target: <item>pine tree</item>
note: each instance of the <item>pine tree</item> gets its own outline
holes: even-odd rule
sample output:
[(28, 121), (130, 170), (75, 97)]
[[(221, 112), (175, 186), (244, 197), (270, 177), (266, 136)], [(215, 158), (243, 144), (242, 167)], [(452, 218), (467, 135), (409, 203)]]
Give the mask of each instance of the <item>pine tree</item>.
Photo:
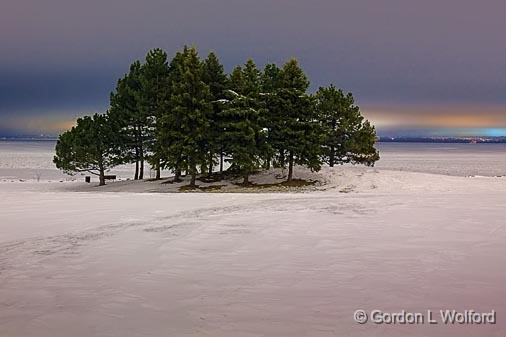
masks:
[(70, 174), (78, 172), (87, 172), (99, 176), (100, 186), (105, 185), (105, 171), (118, 164), (118, 156), (119, 154), (117, 134), (113, 128), (106, 115), (95, 114), (91, 117), (87, 116), (78, 119), (76, 126), (60, 135), (55, 148), (56, 154), (53, 161), (56, 165), (56, 167)]
[(121, 148), (121, 163), (135, 163), (135, 169), (134, 180), (143, 179), (144, 173), (144, 158), (147, 145), (152, 141), (149, 137), (149, 116), (140, 109), (139, 99), (142, 87), (140, 79), (141, 73), (141, 65), (139, 61), (135, 61), (130, 67), (130, 72), (118, 81), (115, 91), (110, 94), (110, 101), (109, 120), (113, 123), (118, 132)]
[(190, 187), (196, 187), (197, 165), (205, 165), (207, 158), (207, 142), (206, 135), (208, 135), (209, 125), (208, 117), (212, 109), (212, 96), (208, 85), (203, 82), (203, 68), (196, 49), (185, 47), (182, 56), (181, 62), (176, 67), (172, 80), (170, 101), (171, 119), (177, 121), (179, 137), (173, 137), (174, 141), (169, 145), (168, 152), (180, 157), (180, 161), (177, 165), (176, 169), (187, 168), (191, 178)]
[(275, 64), (267, 64), (264, 68), (261, 78), (262, 82), (262, 93), (272, 93), (276, 91), (279, 87), (280, 83), (280, 75), (281, 69)]
[(234, 98), (242, 96), (244, 84), (242, 66), (235, 66), (233, 69), (228, 78), (228, 86), (225, 92), (225, 98), (219, 102), (221, 110), (222, 111), (219, 116), (221, 125), (221, 131), (219, 135), (219, 141), (221, 145), (220, 164), (220, 175), (223, 176), (223, 169), (224, 161), (230, 162), (230, 159), (224, 160), (224, 157), (231, 158), (232, 152), (230, 138), (227, 134), (227, 129), (226, 125), (230, 122), (228, 114), (224, 113), (224, 110), (228, 109), (232, 106), (230, 103)]
[[(162, 168), (174, 171), (174, 182), (179, 182), (183, 168), (186, 169), (184, 160), (181, 140), (186, 136), (182, 127), (182, 119), (175, 109), (170, 95), (167, 101), (167, 106), (159, 120), (159, 129), (157, 133), (160, 144), (161, 155), (161, 159), (160, 163)], [(185, 56), (187, 51), (186, 49), (182, 52), (177, 52), (169, 65), (169, 93), (174, 92), (176, 85), (183, 80)]]
[(270, 141), (273, 147), (279, 151), (279, 165), (285, 167), (288, 163), (288, 181), (293, 180), (293, 168), (295, 164), (305, 165), (312, 170), (319, 170), (321, 166), (321, 161), (319, 155), (321, 142), (319, 128), (316, 118), (313, 99), (305, 93), (309, 85), (309, 81), (294, 58), (284, 65), (279, 74), (279, 86), (274, 95), (272, 100), (273, 106), (270, 111), (272, 126), (272, 130), (269, 136)]
[(234, 67), (230, 75), (229, 82), (229, 90), (230, 90), (232, 94), (242, 94), (246, 91), (245, 88), (245, 82), (243, 76), (244, 76), (243, 71), (241, 66), (237, 66), (235, 67)]
[(162, 146), (159, 133), (161, 129), (160, 121), (161, 117), (168, 108), (167, 101), (170, 96), (169, 73), (169, 67), (167, 59), (167, 55), (162, 49), (153, 49), (148, 52), (146, 56), (145, 62), (142, 66), (141, 70), (141, 81), (142, 88), (139, 99), (139, 107), (141, 112), (149, 118), (151, 124), (149, 129), (151, 133), (150, 137), (152, 141), (149, 145), (149, 149), (151, 153), (148, 159), (151, 164), (156, 170), (156, 179), (160, 179), (161, 164), (160, 163), (163, 153)]
[(224, 124), (224, 139), (227, 146), (227, 152), (231, 157), (231, 168), (232, 168), (243, 175), (243, 184), (249, 184), (249, 175), (260, 165), (263, 152), (267, 146), (266, 139), (266, 133), (263, 129), (261, 123), (263, 111), (262, 105), (259, 99), (260, 91), (261, 87), (260, 74), (252, 60), (248, 60), (244, 68), (236, 67), (233, 72), (231, 77), (232, 89), (229, 93), (230, 99), (222, 113)]
[(276, 64), (267, 64), (264, 69), (261, 75), (261, 92), (260, 97), (263, 103), (265, 110), (261, 120), (262, 125), (264, 130), (266, 130), (266, 141), (269, 146), (267, 147), (263, 154), (264, 166), (265, 169), (270, 169), (272, 158), (274, 154), (274, 146), (276, 146), (275, 128), (272, 127), (281, 123), (275, 119), (280, 116), (275, 113), (278, 110), (277, 105), (279, 101), (276, 96), (276, 93), (279, 88), (280, 82), (280, 73), (281, 71)]
[(252, 59), (248, 59), (243, 68), (242, 67), (243, 79), (243, 84), (242, 88), (240, 92), (241, 94), (249, 96), (256, 99), (259, 95), (261, 90), (261, 72), (257, 69), (256, 65)]
[(160, 49), (149, 50), (144, 65), (137, 61), (132, 64), (128, 73), (118, 81), (115, 91), (110, 94), (111, 107), (107, 114), (79, 119), (76, 127), (60, 136), (54, 161), (58, 168), (71, 172), (86, 171), (99, 175), (101, 184), (105, 183), (104, 171), (115, 164), (136, 163), (135, 179), (142, 179), (145, 158), (156, 170), (156, 179), (160, 178), (161, 168), (174, 170), (174, 181), (179, 181), (182, 171), (191, 175), (190, 186), (195, 186), (198, 166), (204, 174), (211, 175), (217, 154), (220, 154), (220, 172), (223, 172), (223, 157), (228, 156), (231, 163), (230, 170), (240, 172), (244, 178), (244, 184), (248, 184), (250, 174), (262, 165), (268, 169), (271, 164), (288, 169), (288, 181), (292, 181), (294, 164), (304, 165), (313, 170), (319, 170), (323, 161), (331, 165), (347, 163), (373, 165), (380, 157), (374, 146), (376, 136), (374, 127), (363, 117), (351, 94), (345, 94), (333, 86), (319, 89), (315, 95), (307, 95), (309, 81), (296, 60), (290, 60), (280, 69), (274, 64), (267, 64), (261, 73), (252, 60), (248, 60), (244, 65), (235, 67), (228, 78), (216, 55), (211, 52), (202, 63), (195, 48), (186, 47), (168, 63), (166, 53)]
[(379, 154), (374, 147), (376, 136), (374, 128), (361, 114), (359, 107), (354, 104), (354, 99), (352, 93), (344, 94), (343, 91), (332, 85), (327, 88), (320, 87), (316, 95), (316, 106), (324, 137), (323, 142), (323, 159), (332, 167), (336, 164), (352, 163), (355, 164), (363, 164), (372, 166), (379, 158)]
[(203, 64), (203, 70), (202, 79), (209, 87), (212, 98), (212, 102), (213, 108), (208, 116), (209, 124), (209, 134), (207, 135), (208, 143), (208, 174), (211, 175), (215, 164), (214, 159), (216, 154), (219, 153), (220, 157), (220, 174), (223, 170), (224, 144), (220, 141), (220, 137), (223, 127), (221, 119), (220, 121), (220, 116), (222, 108), (221, 100), (225, 99), (225, 91), (228, 85), (228, 79), (223, 67), (218, 58), (212, 51), (205, 60)]

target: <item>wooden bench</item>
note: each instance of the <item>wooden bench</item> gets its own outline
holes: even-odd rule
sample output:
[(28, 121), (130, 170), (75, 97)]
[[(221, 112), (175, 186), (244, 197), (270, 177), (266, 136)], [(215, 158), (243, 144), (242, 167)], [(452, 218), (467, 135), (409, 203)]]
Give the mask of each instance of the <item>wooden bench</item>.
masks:
[[(104, 178), (106, 180), (115, 180), (117, 179), (116, 175), (105, 175)], [(87, 183), (91, 183), (91, 176), (85, 176), (85, 182)]]

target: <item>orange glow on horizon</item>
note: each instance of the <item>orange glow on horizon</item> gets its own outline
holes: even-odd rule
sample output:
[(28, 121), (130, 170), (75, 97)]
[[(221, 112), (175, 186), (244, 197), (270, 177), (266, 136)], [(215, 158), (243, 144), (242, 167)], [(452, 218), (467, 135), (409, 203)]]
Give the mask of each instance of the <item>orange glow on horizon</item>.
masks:
[(68, 130), (74, 126), (77, 118), (62, 117), (53, 115), (48, 117), (30, 116), (13, 117), (8, 119), (3, 123), (5, 127), (17, 130), (23, 130), (23, 132), (35, 134), (51, 134), (56, 135)]
[[(396, 104), (388, 105), (366, 105), (360, 105), (363, 115), (379, 129), (428, 128), (454, 129), (463, 128), (506, 128), (506, 105), (494, 106), (460, 105), (400, 105)], [(56, 135), (71, 128), (75, 125), (76, 120), (82, 113), (77, 114), (73, 117), (68, 117), (63, 113), (54, 113), (47, 116), (13, 116), (2, 121), (2, 126), (15, 130), (21, 130), (25, 133), (36, 134)], [(89, 112), (84, 114), (93, 114)]]
[(379, 127), (404, 127), (437, 128), (475, 128), (506, 127), (506, 106), (471, 106), (467, 105), (439, 106), (394, 106), (390, 107), (369, 105), (362, 108), (364, 115), (374, 124)]

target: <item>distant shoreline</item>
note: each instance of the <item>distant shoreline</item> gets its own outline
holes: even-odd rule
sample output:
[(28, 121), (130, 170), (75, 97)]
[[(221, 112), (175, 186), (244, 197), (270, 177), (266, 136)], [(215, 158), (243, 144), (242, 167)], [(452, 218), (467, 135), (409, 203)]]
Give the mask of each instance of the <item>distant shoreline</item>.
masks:
[[(440, 137), (436, 138), (424, 137), (379, 137), (376, 143), (423, 143), (456, 144), (506, 144), (506, 137), (465, 137), (461, 138), (457, 137)], [(10, 142), (17, 141), (21, 142), (25, 141), (44, 142), (44, 141), (53, 142), (57, 142), (57, 137), (52, 138), (24, 137), (0, 137), (0, 142)]]
[(447, 143), (472, 144), (502, 144), (506, 143), (506, 137), (379, 137), (378, 142), (381, 143), (442, 143), (449, 144)]
[(51, 138), (46, 138), (28, 137), (0, 137), (0, 141), (57, 141), (58, 138), (57, 137)]

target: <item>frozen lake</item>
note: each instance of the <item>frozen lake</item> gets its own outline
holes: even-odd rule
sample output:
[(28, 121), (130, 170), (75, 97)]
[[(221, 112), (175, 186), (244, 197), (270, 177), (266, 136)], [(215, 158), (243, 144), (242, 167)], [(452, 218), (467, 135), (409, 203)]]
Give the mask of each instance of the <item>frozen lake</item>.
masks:
[(380, 152), (381, 158), (376, 167), (383, 169), (388, 169), (441, 174), (460, 176), (471, 176), (475, 175), (490, 176), (502, 176), (506, 175), (506, 144), (459, 144), (415, 143), (379, 143), (378, 148)]
[[(381, 158), (375, 167), (385, 169), (443, 174), (447, 175), (464, 176), (480, 175), (485, 176), (499, 176), (506, 175), (506, 144), (443, 144), (421, 143), (380, 143), (376, 145), (380, 151)], [(52, 162), (54, 154), (55, 141), (0, 141), (0, 180), (43, 180), (70, 180), (74, 179), (83, 180), (80, 176), (71, 177), (57, 170)], [(130, 164), (112, 169), (111, 174), (115, 174), (124, 179), (133, 177), (133, 168)], [(146, 166), (146, 172), (148, 176), (154, 173)]]

